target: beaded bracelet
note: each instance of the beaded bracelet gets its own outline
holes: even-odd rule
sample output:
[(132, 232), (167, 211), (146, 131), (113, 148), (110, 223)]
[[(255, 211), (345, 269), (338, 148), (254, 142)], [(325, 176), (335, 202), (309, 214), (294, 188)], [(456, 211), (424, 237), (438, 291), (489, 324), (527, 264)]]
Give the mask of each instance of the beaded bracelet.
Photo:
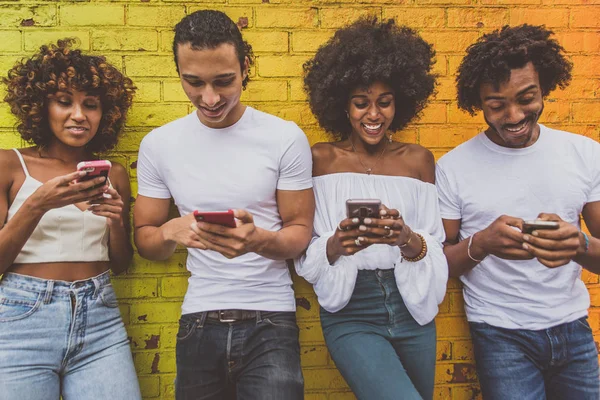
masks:
[(585, 243), (584, 246), (584, 253), (587, 253), (589, 248), (589, 238), (587, 234), (585, 232), (581, 231), (582, 234), (584, 238)]
[(419, 261), (425, 257), (427, 253), (427, 244), (423, 236), (418, 233), (414, 232), (413, 233), (420, 238), (422, 244), (420, 253), (416, 256), (411, 258), (407, 257), (403, 254), (402, 255), (402, 260), (405, 260), (410, 262), (414, 262)]

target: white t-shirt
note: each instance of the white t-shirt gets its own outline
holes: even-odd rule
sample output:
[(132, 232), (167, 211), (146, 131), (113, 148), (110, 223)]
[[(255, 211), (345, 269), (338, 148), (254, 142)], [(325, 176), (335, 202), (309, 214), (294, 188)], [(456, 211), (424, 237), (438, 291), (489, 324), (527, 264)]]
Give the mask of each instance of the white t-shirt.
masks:
[[(535, 219), (540, 212), (556, 213), (564, 220), (579, 227), (579, 216), (586, 203), (600, 201), (600, 144), (586, 137), (541, 126), (540, 136), (532, 146), (520, 149), (510, 149), (495, 144), (483, 133), (462, 144), (442, 157), (437, 164), (436, 179), (440, 201), (440, 211), (443, 219), (461, 220), (460, 239), (466, 238), (485, 228), (502, 214), (525, 219)], [(582, 268), (574, 262), (558, 268), (547, 268), (536, 260), (512, 261), (489, 255), (473, 269), (461, 277), (468, 321), (484, 322), (501, 328), (539, 330), (572, 321), (586, 315), (590, 302), (589, 295), (580, 277)]]
[[(312, 156), (306, 136), (295, 123), (247, 107), (241, 119), (232, 126), (221, 129), (211, 129), (201, 123), (196, 112), (154, 130), (145, 137), (141, 143), (137, 167), (138, 193), (147, 197), (165, 199), (172, 197), (182, 216), (192, 213), (196, 209), (204, 211), (220, 211), (230, 209), (245, 209), (253, 215), (256, 226), (271, 231), (280, 231), (282, 224), (276, 201), (276, 190), (304, 190), (312, 187)], [(187, 267), (191, 275), (182, 308), (183, 314), (220, 309), (241, 309), (271, 311), (295, 311), (295, 301), (290, 274), (285, 261), (274, 261), (252, 252), (230, 260), (219, 253), (189, 248), (188, 252)]]

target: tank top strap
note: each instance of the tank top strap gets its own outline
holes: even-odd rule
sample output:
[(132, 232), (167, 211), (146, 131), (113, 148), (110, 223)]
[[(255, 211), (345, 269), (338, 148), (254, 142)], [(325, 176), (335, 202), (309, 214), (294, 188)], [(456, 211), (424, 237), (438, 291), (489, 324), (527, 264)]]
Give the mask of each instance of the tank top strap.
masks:
[(27, 177), (31, 176), (30, 175), (25, 163), (22, 155), (18, 149), (14, 148), (13, 149), (16, 153), (19, 159), (23, 169), (26, 176)]

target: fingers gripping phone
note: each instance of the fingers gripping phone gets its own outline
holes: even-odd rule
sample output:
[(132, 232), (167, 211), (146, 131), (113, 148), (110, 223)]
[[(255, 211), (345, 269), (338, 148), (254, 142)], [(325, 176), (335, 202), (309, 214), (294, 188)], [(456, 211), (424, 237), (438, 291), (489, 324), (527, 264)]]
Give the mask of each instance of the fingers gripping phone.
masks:
[(112, 165), (110, 161), (106, 160), (96, 160), (92, 161), (83, 161), (77, 164), (77, 171), (85, 171), (86, 175), (78, 179), (77, 182), (82, 182), (86, 181), (102, 176), (106, 178), (105, 182), (98, 184), (91, 188), (92, 189), (103, 186), (108, 182), (108, 178), (110, 170)]
[(531, 220), (529, 221), (524, 221), (523, 226), (522, 233), (531, 234), (535, 230), (541, 230), (546, 229), (553, 230), (559, 228), (559, 223), (555, 221), (537, 220)]
[(233, 210), (223, 211), (202, 212), (197, 210), (195, 210), (193, 214), (197, 222), (204, 222), (221, 225), (232, 228), (236, 228), (237, 227), (234, 216)]
[(377, 199), (350, 199), (346, 201), (346, 213), (348, 218), (353, 218), (357, 217), (361, 219), (368, 218), (379, 218), (379, 212), (381, 204), (381, 201)]

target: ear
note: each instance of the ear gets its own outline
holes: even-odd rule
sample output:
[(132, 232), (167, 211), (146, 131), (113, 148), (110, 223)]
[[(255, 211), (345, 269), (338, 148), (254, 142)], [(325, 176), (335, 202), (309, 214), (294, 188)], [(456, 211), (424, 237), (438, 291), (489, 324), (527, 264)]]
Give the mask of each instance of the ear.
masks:
[(249, 61), (248, 57), (245, 57), (244, 64), (242, 71), (242, 80), (245, 80), (249, 73)]

